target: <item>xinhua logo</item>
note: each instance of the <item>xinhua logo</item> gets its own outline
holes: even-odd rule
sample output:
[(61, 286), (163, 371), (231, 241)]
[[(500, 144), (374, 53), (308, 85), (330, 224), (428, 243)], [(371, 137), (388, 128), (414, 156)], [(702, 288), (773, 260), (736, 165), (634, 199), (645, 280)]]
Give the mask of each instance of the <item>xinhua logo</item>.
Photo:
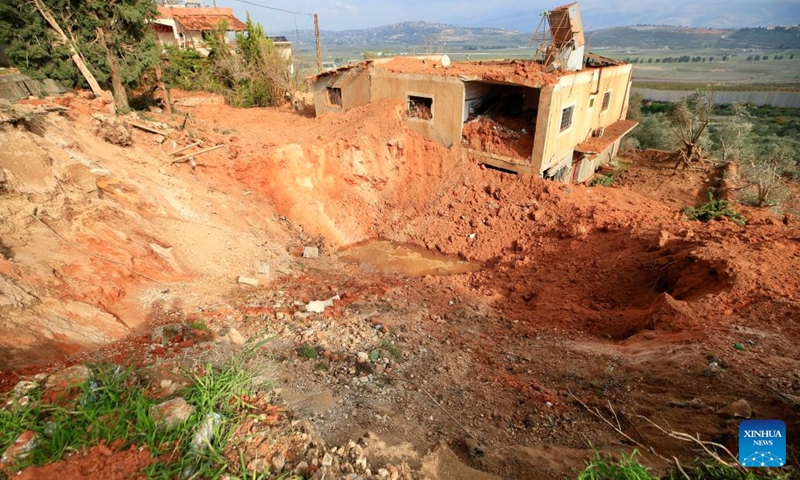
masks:
[(783, 467), (786, 462), (786, 424), (780, 420), (744, 420), (739, 427), (739, 461), (743, 467)]

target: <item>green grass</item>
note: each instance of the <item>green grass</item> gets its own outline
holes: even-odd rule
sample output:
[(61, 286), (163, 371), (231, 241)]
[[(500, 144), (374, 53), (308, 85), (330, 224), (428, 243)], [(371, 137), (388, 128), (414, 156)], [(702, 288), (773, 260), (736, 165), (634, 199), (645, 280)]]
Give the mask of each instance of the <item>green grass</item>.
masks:
[(298, 355), (305, 360), (315, 359), (319, 357), (319, 353), (320, 353), (318, 348), (307, 344), (302, 344), (297, 350)]
[(149, 407), (155, 403), (145, 396), (145, 388), (138, 384), (130, 369), (124, 370), (111, 365), (93, 366), (93, 376), (80, 387), (80, 391), (74, 401), (64, 404), (49, 404), (42, 401), (40, 387), (29, 393), (30, 403), (24, 407), (16, 405), (0, 411), (0, 450), (4, 451), (22, 431), (30, 430), (36, 433), (37, 440), (36, 447), (27, 458), (23, 459), (17, 466), (21, 468), (30, 465), (38, 465), (61, 458), (66, 453), (104, 442), (108, 444), (120, 440), (124, 446), (133, 444), (153, 446), (155, 427), (148, 413)]
[(386, 340), (382, 340), (380, 343), (380, 348), (385, 350), (389, 352), (395, 360), (402, 360), (402, 353), (400, 349), (394, 344)]
[(602, 186), (609, 187), (613, 185), (617, 179), (617, 175), (609, 173), (607, 173), (602, 176), (595, 178), (590, 182), (590, 186)]
[(195, 330), (210, 331), (210, 329), (202, 320), (198, 320), (189, 324), (189, 328)]
[(697, 207), (687, 207), (682, 211), (688, 220), (695, 220), (703, 222), (708, 222), (725, 216), (738, 225), (745, 226), (746, 220), (742, 215), (732, 209), (728, 201), (721, 199), (716, 199), (709, 193), (709, 200), (705, 203)]
[(777, 84), (762, 83), (750, 84), (746, 83), (732, 84), (722, 84), (717, 82), (683, 81), (676, 79), (671, 82), (639, 81), (634, 81), (633, 86), (635, 88), (662, 90), (678, 90), (693, 91), (699, 89), (708, 88), (711, 83), (714, 91), (742, 92), (753, 91), (769, 91), (792, 92), (800, 91), (800, 83), (796, 82), (789, 82)]
[[(577, 480), (681, 480), (686, 478), (683, 473), (677, 470), (660, 475), (643, 466), (636, 458), (639, 454), (635, 449), (630, 455), (623, 454), (619, 460), (602, 456), (595, 449), (593, 458), (588, 461), (586, 467), (577, 475)], [(790, 480), (791, 473), (777, 469), (753, 469), (746, 471), (724, 465), (716, 461), (706, 459), (696, 461), (682, 467), (687, 476), (693, 480)]]
[(578, 475), (577, 480), (655, 480), (650, 474), (649, 470), (636, 461), (635, 458), (638, 454), (638, 450), (634, 450), (630, 455), (623, 455), (619, 461), (615, 462), (602, 456), (595, 450), (594, 457), (588, 463), (585, 469)]
[[(147, 385), (142, 384), (134, 371), (113, 365), (98, 365), (91, 368), (92, 374), (73, 398), (50, 404), (43, 401), (41, 387), (29, 392), (30, 402), (25, 406), (14, 405), (0, 410), (0, 452), (4, 452), (23, 431), (30, 430), (36, 433), (37, 442), (30, 454), (13, 465), (16, 469), (57, 461), (70, 451), (77, 451), (100, 443), (120, 445), (116, 449), (124, 450), (133, 445), (148, 447), (155, 461), (143, 471), (147, 478), (156, 479), (195, 478), (218, 478), (224, 474), (236, 476), (239, 465), (230, 465), (222, 453), (227, 442), (247, 407), (245, 399), (252, 394), (251, 373), (243, 366), (257, 349), (252, 348), (235, 356), (228, 362), (219, 366), (207, 364), (201, 373), (188, 373), (194, 383), (179, 393), (196, 410), (183, 424), (171, 431), (157, 427), (150, 415), (150, 407), (159, 402), (146, 397)], [(199, 447), (195, 446), (195, 433), (209, 416), (216, 416), (211, 438)]]

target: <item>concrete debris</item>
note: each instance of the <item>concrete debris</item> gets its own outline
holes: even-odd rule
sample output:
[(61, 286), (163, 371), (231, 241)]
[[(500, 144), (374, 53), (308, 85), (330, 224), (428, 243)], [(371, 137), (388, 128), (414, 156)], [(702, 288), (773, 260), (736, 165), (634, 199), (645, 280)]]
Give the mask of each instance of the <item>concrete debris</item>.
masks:
[(316, 313), (323, 313), (325, 310), (325, 308), (333, 306), (333, 301), (340, 300), (339, 294), (326, 300), (317, 300), (309, 302), (306, 306), (306, 311)]
[(230, 328), (225, 334), (219, 337), (218, 342), (231, 345), (242, 345), (246, 343), (246, 339), (238, 330), (234, 328)]
[(195, 408), (191, 405), (182, 397), (178, 397), (154, 406), (150, 407), (150, 415), (158, 427), (168, 430), (172, 430), (188, 419), (194, 412)]
[(319, 248), (317, 247), (309, 246), (305, 246), (302, 255), (303, 259), (304, 258), (314, 259), (319, 258)]
[(212, 412), (207, 414), (195, 434), (192, 444), (192, 450), (195, 452), (204, 452), (208, 447), (216, 429), (222, 423), (222, 416), (216, 412)]
[(29, 381), (23, 381), (17, 383), (13, 389), (14, 395), (18, 398), (26, 395), (34, 389), (39, 387), (40, 383)]
[(240, 284), (250, 285), (255, 287), (259, 285), (259, 283), (258, 279), (242, 276), (240, 275), (236, 281)]
[(269, 264), (265, 262), (262, 261), (259, 267), (258, 274), (264, 276), (270, 276), (271, 272), (271, 268)]

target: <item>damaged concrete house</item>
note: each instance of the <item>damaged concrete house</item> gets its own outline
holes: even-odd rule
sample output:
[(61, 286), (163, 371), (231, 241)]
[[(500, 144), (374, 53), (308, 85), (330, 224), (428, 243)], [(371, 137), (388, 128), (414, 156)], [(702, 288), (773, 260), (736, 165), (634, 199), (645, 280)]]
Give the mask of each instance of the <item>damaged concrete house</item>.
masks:
[(563, 182), (582, 182), (591, 178), (600, 166), (609, 162), (618, 151), (621, 138), (638, 124), (626, 119), (632, 76), (632, 65), (585, 52), (585, 43), (578, 4), (572, 3), (544, 13), (542, 31), (547, 37), (538, 51), (541, 58), (526, 60), (469, 62), (451, 62), (447, 56), (401, 57), (362, 62), (322, 73), (311, 79), (317, 116), (333, 112), (341, 112), (387, 98), (394, 98), (406, 102), (406, 127), (448, 147), (460, 148), (478, 162), (512, 172), (533, 174)]

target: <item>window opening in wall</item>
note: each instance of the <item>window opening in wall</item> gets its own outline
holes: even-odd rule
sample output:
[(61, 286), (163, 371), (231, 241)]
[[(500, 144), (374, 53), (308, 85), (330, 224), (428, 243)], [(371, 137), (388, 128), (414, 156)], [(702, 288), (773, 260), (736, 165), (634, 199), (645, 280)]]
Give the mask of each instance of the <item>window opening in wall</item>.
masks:
[(328, 96), (328, 100), (331, 105), (335, 105), (341, 107), (342, 105), (342, 93), (341, 88), (335, 87), (327, 87)]
[(593, 108), (595, 100), (595, 99), (593, 96), (589, 101), (589, 108)]
[(560, 127), (560, 131), (564, 131), (570, 128), (572, 121), (574, 106), (570, 106), (562, 110), (562, 114)]
[(609, 91), (604, 94), (602, 105), (602, 111), (608, 110), (610, 103), (611, 92)]
[(433, 117), (432, 110), (433, 98), (409, 95), (407, 100), (408, 108), (408, 116), (412, 118), (418, 118), (424, 120), (431, 120)]

